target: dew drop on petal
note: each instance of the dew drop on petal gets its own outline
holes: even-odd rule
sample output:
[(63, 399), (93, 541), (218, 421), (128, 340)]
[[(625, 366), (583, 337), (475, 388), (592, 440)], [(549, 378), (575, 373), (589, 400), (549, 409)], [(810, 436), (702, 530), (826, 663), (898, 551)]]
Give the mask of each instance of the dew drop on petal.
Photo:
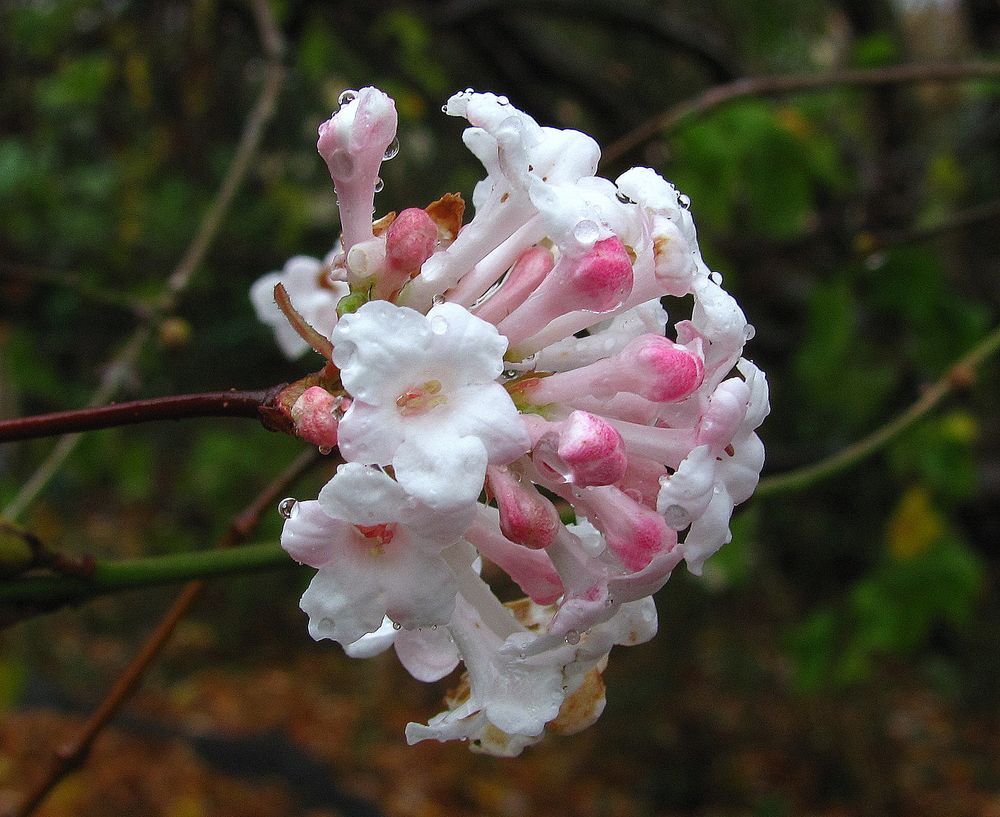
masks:
[(667, 507), (664, 512), (664, 518), (668, 526), (673, 530), (678, 531), (682, 530), (692, 523), (691, 517), (687, 510), (682, 506), (674, 504)]
[(448, 322), (442, 315), (436, 315), (430, 319), (430, 328), (434, 334), (442, 335), (446, 333), (448, 329)]
[(398, 622), (393, 621), (392, 625), (393, 629), (397, 631), (401, 630), (402, 629), (402, 625)]
[(289, 519), (292, 515), (297, 502), (296, 498), (288, 497), (281, 500), (278, 504), (277, 508), (280, 515), (285, 519)]
[(755, 327), (751, 324), (747, 324), (744, 328), (743, 333), (746, 340), (751, 340), (755, 337), (756, 331)]
[(331, 446), (322, 445), (318, 447), (318, 451), (321, 455), (326, 456), (330, 454), (333, 449)]
[(614, 606), (615, 602), (613, 598), (609, 596), (605, 601), (605, 606), (609, 608)]
[(505, 106), (509, 105), (509, 101), (508, 97), (502, 95), (497, 98), (497, 103), (501, 106)]
[(381, 192), (384, 187), (384, 182), (379, 176), (376, 180), (374, 187), (375, 193)]
[(449, 105), (445, 104), (441, 106), (441, 111), (446, 114), (448, 113), (448, 106)]
[(686, 210), (690, 209), (691, 205), (691, 201), (689, 197), (685, 194), (679, 193), (677, 197), (678, 203), (680, 207)]
[(588, 245), (593, 244), (599, 237), (600, 233), (600, 229), (597, 223), (588, 219), (584, 219), (577, 224), (573, 230), (573, 235), (577, 242)]
[(616, 194), (616, 197), (619, 202), (623, 204), (634, 204), (635, 202), (631, 199), (622, 191), (618, 191)]
[(399, 153), (400, 147), (398, 138), (394, 138), (386, 148), (383, 157), (383, 161), (387, 161), (392, 159)]
[(341, 107), (354, 101), (357, 97), (357, 91), (349, 89), (343, 91), (338, 98), (338, 103)]
[(444, 295), (439, 293), (434, 295), (432, 299), (432, 304), (436, 306), (445, 303), (445, 299)]
[(516, 370), (512, 369), (508, 369), (503, 371), (503, 377), (508, 380), (516, 378), (520, 373)]
[(709, 276), (710, 280), (717, 285), (722, 285), (723, 281), (723, 277), (721, 273), (717, 272), (712, 272)]
[(565, 635), (565, 640), (567, 644), (571, 645), (575, 645), (579, 643), (581, 639), (581, 636), (579, 632), (575, 630), (569, 630)]

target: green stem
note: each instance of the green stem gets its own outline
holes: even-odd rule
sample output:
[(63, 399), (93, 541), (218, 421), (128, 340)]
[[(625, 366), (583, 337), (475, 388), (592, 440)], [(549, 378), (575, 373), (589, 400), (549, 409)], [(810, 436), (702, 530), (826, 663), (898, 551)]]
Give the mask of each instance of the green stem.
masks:
[(959, 385), (964, 384), (977, 367), (1000, 350), (1000, 326), (998, 326), (953, 366), (911, 406), (896, 418), (869, 435), (829, 457), (811, 465), (761, 480), (755, 492), (757, 498), (802, 490), (852, 467), (880, 450), (929, 413), (949, 394)]
[(30, 576), (0, 581), (0, 605), (35, 604), (47, 607), (80, 602), (92, 597), (134, 589), (170, 584), (198, 578), (207, 578), (289, 567), (295, 564), (278, 545), (268, 543), (223, 550), (198, 551), (119, 561), (96, 561), (91, 575)]

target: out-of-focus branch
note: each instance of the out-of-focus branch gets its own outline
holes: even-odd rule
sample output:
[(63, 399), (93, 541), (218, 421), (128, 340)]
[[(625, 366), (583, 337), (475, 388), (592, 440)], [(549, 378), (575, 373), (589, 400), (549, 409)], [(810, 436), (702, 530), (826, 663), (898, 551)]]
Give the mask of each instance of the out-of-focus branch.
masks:
[(902, 65), (872, 69), (845, 70), (819, 74), (792, 74), (752, 77), (747, 77), (710, 88), (702, 93), (681, 102), (643, 123), (605, 148), (602, 158), (603, 165), (616, 161), (651, 139), (674, 130), (690, 117), (704, 115), (728, 103), (750, 97), (766, 97), (824, 90), (840, 87), (872, 87), (930, 82), (954, 82), (972, 79), (1000, 77), (1000, 62), (975, 62)]
[[(208, 251), (259, 148), (267, 125), (273, 116), (285, 74), (282, 62), (285, 45), (266, 0), (250, 0), (267, 63), (265, 78), (254, 106), (247, 117), (232, 160), (211, 204), (202, 218), (199, 228), (178, 265), (169, 276), (155, 309), (137, 326), (132, 335), (105, 368), (105, 372), (90, 401), (90, 406), (98, 406), (109, 402), (134, 366), (159, 320), (175, 306)], [(25, 483), (13, 500), (3, 511), (3, 515), (13, 520), (19, 517), (71, 454), (79, 439), (78, 435), (68, 435), (61, 438), (48, 456)]]
[(856, 244), (858, 249), (866, 254), (878, 251), (929, 240), (950, 232), (957, 231), (977, 224), (994, 220), (1000, 221), (1000, 200), (994, 200), (963, 209), (949, 215), (930, 225), (923, 225), (879, 233), (863, 233), (859, 235)]
[[(205, 587), (205, 580), (199, 579), (188, 583), (101, 703), (88, 719), (77, 735), (56, 749), (52, 764), (46, 774), (33, 788), (18, 807), (9, 813), (10, 817), (29, 817), (65, 776), (83, 764), (95, 739), (137, 687), (148, 668), (167, 642), (179, 621), (184, 617)], [(250, 546), (228, 550), (246, 539), (257, 525), (263, 512), (318, 460), (316, 451), (308, 451), (300, 455), (284, 473), (269, 485), (233, 520), (217, 544), (218, 550), (206, 555), (214, 556), (215, 575), (224, 575), (226, 566), (238, 566), (238, 572), (289, 565), (291, 561), (276, 545)]]
[(660, 43), (664, 48), (685, 54), (703, 65), (716, 81), (727, 81), (740, 73), (726, 44), (718, 41), (710, 31), (687, 24), (666, 9), (659, 9), (647, 3), (625, 2), (621, 0), (455, 0), (430, 9), (433, 21), (446, 26), (455, 26), (475, 18), (499, 16), (509, 19), (512, 12), (518, 9), (541, 12), (561, 12), (576, 21), (584, 19), (628, 28)]
[(944, 398), (957, 388), (968, 385), (973, 378), (977, 367), (1000, 350), (1000, 327), (997, 327), (948, 370), (945, 375), (925, 391), (922, 396), (900, 415), (871, 434), (827, 458), (808, 466), (762, 479), (754, 492), (757, 498), (790, 493), (805, 489), (852, 467), (878, 452), (938, 406)]
[(239, 391), (235, 390), (153, 398), (6, 420), (0, 420), (0, 443), (162, 420), (217, 416), (263, 418), (261, 409), (276, 397), (283, 385), (272, 389), (255, 391)]

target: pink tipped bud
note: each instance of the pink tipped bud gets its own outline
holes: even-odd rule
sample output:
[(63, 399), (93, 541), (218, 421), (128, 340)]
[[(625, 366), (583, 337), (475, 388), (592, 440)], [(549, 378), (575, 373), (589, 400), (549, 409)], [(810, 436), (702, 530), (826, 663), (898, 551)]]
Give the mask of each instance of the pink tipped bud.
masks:
[(423, 262), (433, 253), (438, 236), (437, 226), (425, 210), (417, 208), (409, 208), (402, 211), (391, 224), (387, 232), (386, 258), (389, 269), (404, 272), (409, 276), (418, 271)]
[(631, 261), (623, 244), (617, 236), (611, 236), (595, 243), (592, 248), (569, 273), (565, 285), (575, 299), (572, 309), (584, 309), (596, 312), (605, 312), (617, 308), (630, 293), (633, 282), (633, 273)]
[(700, 356), (694, 354), (685, 347), (658, 335), (647, 334), (634, 339), (623, 350), (619, 357), (623, 366), (628, 367), (638, 387), (629, 390), (656, 402), (670, 402), (678, 400), (692, 393), (700, 386), (704, 376), (704, 364)]
[(534, 549), (542, 549), (551, 544), (560, 526), (558, 513), (552, 503), (538, 492), (533, 483), (523, 481), (505, 468), (490, 466), (487, 473), (488, 487), (496, 501), (500, 516), (499, 523), (502, 534), (512, 542)]
[(592, 522), (604, 535), (610, 548), (628, 569), (635, 571), (644, 568), (659, 553), (673, 548), (677, 542), (676, 532), (670, 529), (661, 515), (655, 511), (642, 505), (612, 485), (587, 489), (581, 493), (580, 500)]
[(321, 387), (314, 386), (305, 390), (294, 403), (291, 409), (291, 416), (295, 426), (296, 435), (306, 441), (325, 448), (337, 447), (339, 421), (343, 417), (348, 401), (343, 397), (333, 395)]
[(548, 248), (537, 245), (526, 249), (517, 259), (502, 286), (480, 305), (473, 310), (477, 317), (488, 322), (497, 324), (528, 298), (539, 286), (554, 266), (554, 257)]
[(541, 283), (538, 289), (507, 317), (498, 324), (498, 330), (509, 338), (513, 346), (517, 341), (535, 334), (561, 315), (578, 310), (600, 313), (612, 311), (623, 303), (631, 291), (633, 283), (633, 271), (630, 258), (621, 240), (614, 235), (596, 242), (582, 257), (563, 256)]
[(327, 165), (337, 193), (341, 215), (344, 248), (347, 252), (354, 244), (373, 238), (371, 216), (379, 168), (396, 133), (397, 116), (393, 100), (378, 89), (368, 87), (360, 90), (351, 98), (326, 122), (320, 125), (317, 148)]
[(385, 240), (385, 266), (378, 278), (372, 296), (377, 299), (391, 299), (411, 277), (418, 273), (422, 264), (433, 254), (438, 237), (438, 227), (425, 210), (417, 208), (408, 208), (399, 214), (386, 231)]
[(581, 411), (573, 411), (567, 419), (560, 435), (557, 453), (570, 469), (572, 483), (581, 487), (608, 485), (618, 482), (624, 475), (628, 464), (623, 440), (618, 431), (603, 418)]
[(700, 352), (700, 340), (691, 341), (695, 351), (655, 334), (644, 334), (630, 341), (619, 354), (576, 369), (556, 373), (547, 377), (524, 381), (520, 386), (519, 399), (527, 403), (541, 404), (562, 402), (574, 404), (583, 394), (606, 400), (621, 392), (628, 392), (654, 402), (670, 402), (682, 399), (696, 390), (704, 378), (704, 365)]

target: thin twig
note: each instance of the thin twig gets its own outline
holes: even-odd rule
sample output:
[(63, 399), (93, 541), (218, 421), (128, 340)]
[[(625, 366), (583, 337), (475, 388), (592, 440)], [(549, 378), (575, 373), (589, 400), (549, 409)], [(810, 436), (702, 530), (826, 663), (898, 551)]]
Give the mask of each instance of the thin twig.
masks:
[[(111, 689), (77, 734), (55, 750), (53, 762), (46, 774), (29, 793), (21, 805), (9, 813), (10, 817), (29, 817), (65, 776), (83, 764), (96, 738), (135, 690), (149, 667), (168, 641), (176, 626), (189, 610), (206, 585), (205, 579), (197, 579), (187, 584), (136, 655), (119, 677)], [(231, 523), (217, 544), (218, 548), (230, 548), (245, 540), (258, 523), (262, 513), (320, 458), (316, 450), (309, 450), (300, 455), (284, 473), (265, 488)]]
[[(204, 215), (196, 233), (178, 265), (167, 279), (162, 298), (146, 320), (139, 325), (107, 367), (99, 385), (88, 405), (98, 406), (109, 402), (134, 366), (156, 323), (163, 315), (173, 309), (211, 245), (238, 189), (244, 180), (260, 145), (267, 124), (273, 116), (285, 74), (283, 63), (284, 41), (266, 0), (252, 0), (252, 6), (262, 45), (267, 57), (267, 71), (262, 88), (246, 120), (233, 158), (210, 206)], [(3, 515), (12, 520), (18, 518), (51, 479), (74, 449), (79, 439), (78, 435), (68, 435), (61, 438), (45, 460), (25, 483), (14, 499), (3, 511)]]
[(931, 82), (953, 82), (971, 79), (1000, 77), (1000, 62), (974, 62), (903, 65), (872, 69), (842, 70), (819, 74), (794, 74), (748, 77), (712, 87), (697, 95), (681, 102), (641, 124), (603, 150), (602, 164), (614, 162), (649, 140), (674, 130), (690, 116), (703, 115), (733, 101), (749, 97), (782, 95), (831, 89), (839, 87), (868, 87)]
[(949, 394), (957, 388), (968, 384), (973, 376), (977, 367), (1000, 350), (1000, 326), (998, 326), (955, 364), (915, 402), (901, 414), (869, 435), (829, 457), (805, 467), (769, 477), (761, 480), (755, 492), (757, 498), (793, 492), (807, 488), (852, 467), (877, 452), (929, 413)]
[(151, 398), (96, 407), (9, 419), (0, 421), (0, 443), (162, 420), (177, 420), (186, 418), (222, 416), (256, 418), (261, 418), (261, 409), (277, 392), (281, 387), (273, 389), (252, 391), (233, 390)]
[(929, 225), (922, 225), (870, 235), (871, 245), (868, 251), (877, 251), (933, 239), (941, 235), (966, 228), (980, 223), (1000, 219), (1000, 200), (993, 200), (960, 210)]

